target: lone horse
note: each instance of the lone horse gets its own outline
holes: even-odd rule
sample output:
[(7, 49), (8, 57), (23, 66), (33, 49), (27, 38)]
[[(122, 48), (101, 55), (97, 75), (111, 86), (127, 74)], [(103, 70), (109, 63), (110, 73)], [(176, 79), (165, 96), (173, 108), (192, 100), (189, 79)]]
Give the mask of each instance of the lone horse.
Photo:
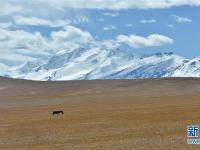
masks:
[(57, 115), (64, 114), (64, 111), (54, 111), (53, 110), (52, 115)]

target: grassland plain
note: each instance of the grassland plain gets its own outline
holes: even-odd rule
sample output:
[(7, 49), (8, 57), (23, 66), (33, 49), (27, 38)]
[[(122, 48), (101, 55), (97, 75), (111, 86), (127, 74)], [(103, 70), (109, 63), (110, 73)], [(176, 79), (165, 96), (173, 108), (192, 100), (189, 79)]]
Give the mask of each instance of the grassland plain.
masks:
[[(42, 82), (20, 80), (0, 78), (0, 149), (3, 150), (150, 150), (159, 150), (163, 149), (169, 150), (178, 149), (183, 150), (200, 149), (200, 145), (187, 145), (187, 141), (186, 126), (190, 124), (200, 124), (200, 79), (186, 78), (157, 79), (137, 80), (105, 80), (83, 81)], [(65, 115), (52, 116), (53, 110), (63, 110)]]

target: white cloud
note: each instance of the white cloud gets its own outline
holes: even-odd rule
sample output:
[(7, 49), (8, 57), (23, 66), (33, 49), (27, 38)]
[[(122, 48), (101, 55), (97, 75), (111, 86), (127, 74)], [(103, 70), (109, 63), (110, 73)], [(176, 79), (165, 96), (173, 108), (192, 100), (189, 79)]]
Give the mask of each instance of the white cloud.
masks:
[(86, 44), (91, 42), (94, 40), (92, 36), (89, 32), (85, 31), (82, 31), (81, 29), (71, 26), (65, 26), (63, 30), (55, 31), (51, 33), (51, 37), (49, 38), (42, 36), (40, 32), (33, 32), (35, 33), (28, 32), (21, 30), (17, 30), (13, 31), (5, 29), (0, 29), (0, 50), (7, 49), (7, 50), (20, 51), (25, 51), (23, 50), (37, 52), (42, 52), (46, 51), (47, 52), (53, 48), (57, 51), (62, 50), (66, 48), (70, 49), (71, 48), (66, 46), (71, 45)]
[(130, 47), (137, 48), (151, 47), (156, 46), (162, 46), (168, 44), (173, 44), (174, 40), (166, 36), (158, 34), (152, 34), (146, 37), (135, 35), (125, 36), (127, 35), (120, 35), (115, 38), (119, 41), (118, 42), (126, 44), (130, 46)]
[(116, 28), (116, 26), (114, 25), (107, 25), (109, 26), (105, 26), (104, 25), (103, 30), (107, 31), (111, 30), (115, 30)]
[(13, 25), (12, 22), (0, 22), (0, 28), (7, 29), (8, 29)]
[(155, 19), (151, 19), (147, 20), (148, 19), (144, 19), (140, 21), (140, 23), (145, 24), (149, 24), (156, 23), (156, 20)]
[(72, 22), (75, 24), (85, 23), (89, 23), (89, 18), (87, 16), (79, 15), (75, 17), (75, 20), (74, 18)]
[(172, 28), (174, 28), (174, 25), (170, 24), (168, 24), (167, 27)]
[(192, 21), (192, 20), (186, 17), (181, 17), (176, 15), (172, 15), (172, 16), (176, 22), (181, 23), (191, 23)]
[(114, 17), (118, 17), (120, 14), (116, 12), (115, 13), (109, 12), (104, 12), (103, 15), (106, 16)]
[[(21, 14), (25, 14), (28, 16), (32, 16), (33, 13), (35, 15), (33, 16), (42, 17), (46, 16), (44, 17), (52, 18), (61, 14), (59, 13), (68, 11), (70, 13), (71, 10), (65, 8), (82, 9), (103, 9), (103, 10), (107, 9), (111, 10), (130, 9), (147, 9), (162, 8), (166, 8), (184, 6), (200, 6), (200, 1), (198, 0), (44, 0), (46, 1), (40, 0), (8, 0), (0, 0), (0, 16), (3, 16), (11, 14), (19, 15)], [(53, 11), (53, 13), (49, 13), (49, 12)]]
[(25, 62), (25, 61), (41, 57), (48, 55), (52, 53), (58, 52), (62, 50), (71, 50), (75, 48), (78, 48), (85, 45), (90, 45), (88, 44), (94, 42), (92, 35), (88, 32), (72, 26), (65, 26), (63, 29), (56, 32), (52, 32), (50, 37), (48, 38), (42, 36), (40, 32), (33, 32), (35, 33), (27, 32), (22, 30), (18, 30), (12, 31), (8, 29), (4, 29), (0, 28), (0, 58), (3, 58), (8, 61), (11, 62), (18, 64), (19, 63)]
[(0, 28), (0, 58), (3, 59), (7, 60), (10, 64), (11, 63), (15, 64), (22, 63), (26, 60), (32, 60), (29, 58), (34, 58), (43, 56), (48, 54), (48, 53), (44, 51), (46, 50), (48, 46), (47, 41), (39, 32), (31, 33), (24, 31), (21, 30), (11, 31), (7, 29), (4, 29)]
[(200, 6), (200, 1), (198, 0), (48, 0), (48, 4), (49, 3), (51, 7), (64, 8), (73, 8), (77, 9), (84, 8), (96, 9), (94, 8), (101, 9), (126, 9), (135, 8), (140, 9), (159, 8), (166, 8), (180, 6), (188, 5), (189, 6)]
[(9, 3), (4, 2), (0, 2), (0, 16), (2, 16), (9, 15), (14, 13), (23, 12), (24, 8), (22, 6), (16, 5), (12, 5)]
[(16, 24), (20, 25), (33, 26), (42, 26), (57, 27), (63, 27), (69, 24), (71, 22), (68, 20), (55, 20), (53, 21), (45, 19), (34, 17), (27, 17), (19, 16), (15, 16), (14, 19)]
[(0, 50), (4, 49), (8, 49), (12, 50), (17, 49), (25, 49), (35, 51), (41, 51), (45, 49), (46, 45), (46, 41), (39, 32), (30, 33), (25, 31), (20, 30), (12, 31), (4, 29), (0, 29)]
[(71, 26), (66, 26), (63, 30), (56, 32), (52, 32), (52, 34), (51, 34), (53, 46), (52, 46), (56, 51), (61, 50), (68, 49), (68, 50), (80, 47), (81, 44), (82, 46), (89, 43), (93, 42), (94, 40), (92, 36), (89, 32), (85, 31), (82, 31), (81, 29)]

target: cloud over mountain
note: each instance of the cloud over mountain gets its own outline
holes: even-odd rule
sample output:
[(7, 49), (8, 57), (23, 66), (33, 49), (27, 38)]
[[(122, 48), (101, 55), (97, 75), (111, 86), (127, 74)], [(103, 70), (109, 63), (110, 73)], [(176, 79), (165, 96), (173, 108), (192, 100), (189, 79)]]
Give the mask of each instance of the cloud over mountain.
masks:
[(9, 63), (14, 62), (18, 62), (17, 64), (21, 62), (25, 62), (34, 58), (43, 57), (53, 52), (58, 52), (62, 50), (70, 50), (87, 44), (93, 41), (94, 40), (92, 36), (89, 32), (85, 31), (83, 31), (80, 29), (69, 25), (58, 31), (53, 31), (50, 36), (49, 38), (48, 38), (44, 36), (39, 32), (35, 32), (33, 33), (21, 30), (16, 30), (10, 31), (12, 30), (0, 28), (0, 51), (1, 55), (0, 58), (2, 58), (6, 60), (9, 60)]
[(56, 32), (52, 32), (51, 35), (53, 45), (52, 48), (54, 48), (56, 50), (61, 50), (77, 48), (84, 45), (84, 44), (88, 44), (94, 40), (92, 35), (88, 32), (86, 31), (82, 31), (81, 29), (71, 26), (66, 26), (64, 29)]

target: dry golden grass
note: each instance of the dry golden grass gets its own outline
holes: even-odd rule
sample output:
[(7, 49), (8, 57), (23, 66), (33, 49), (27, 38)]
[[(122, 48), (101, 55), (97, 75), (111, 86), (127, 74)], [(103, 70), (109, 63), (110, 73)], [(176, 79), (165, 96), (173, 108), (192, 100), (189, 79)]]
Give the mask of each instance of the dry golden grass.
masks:
[[(5, 150), (100, 150), (142, 150), (181, 149), (181, 150), (200, 149), (200, 145), (187, 145), (186, 126), (190, 124), (200, 124), (200, 79), (186, 79), (182, 78), (178, 79), (128, 80), (92, 81), (45, 82), (35, 82), (0, 78), (0, 149)], [(58, 116), (52, 116), (52, 110), (63, 110), (65, 114)]]

